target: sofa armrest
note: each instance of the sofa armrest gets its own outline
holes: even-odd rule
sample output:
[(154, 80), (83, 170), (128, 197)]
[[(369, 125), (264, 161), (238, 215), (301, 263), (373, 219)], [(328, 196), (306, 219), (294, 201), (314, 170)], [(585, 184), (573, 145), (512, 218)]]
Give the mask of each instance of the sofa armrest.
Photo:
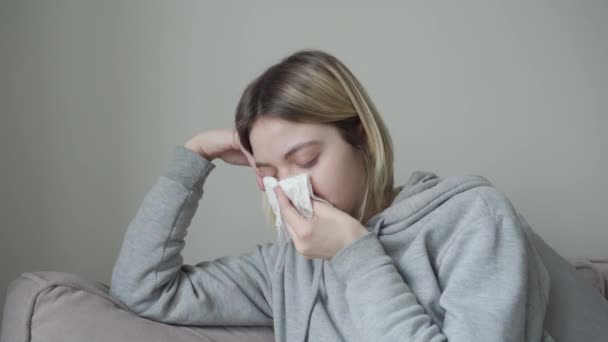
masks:
[(591, 258), (578, 256), (580, 257), (570, 258), (569, 261), (575, 268), (578, 274), (587, 280), (599, 291), (602, 296), (608, 300), (608, 257), (597, 257)]
[(49, 342), (104, 341), (119, 341), (142, 342), (147, 341), (204, 342), (206, 341), (223, 342), (243, 341), (270, 342), (274, 341), (273, 328), (266, 326), (186, 326), (167, 324), (138, 316), (122, 303), (108, 293), (108, 285), (72, 274), (60, 272), (43, 271), (23, 273), (9, 284), (5, 303), (3, 320), (0, 330), (0, 342), (28, 342), (45, 341)]

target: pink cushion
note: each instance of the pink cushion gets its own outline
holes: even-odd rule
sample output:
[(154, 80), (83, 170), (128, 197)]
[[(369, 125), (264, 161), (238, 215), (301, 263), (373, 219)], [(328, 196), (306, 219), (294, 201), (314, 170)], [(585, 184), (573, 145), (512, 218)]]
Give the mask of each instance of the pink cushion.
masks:
[(268, 326), (180, 326), (167, 324), (143, 318), (130, 311), (124, 304), (109, 295), (107, 285), (68, 273), (44, 271), (45, 272), (26, 272), (12, 282), (8, 288), (0, 337), (0, 342), (67, 342), (126, 341), (135, 342), (142, 341), (203, 342), (207, 341), (222, 342), (250, 341), (255, 342), (274, 342), (273, 328)]
[[(65, 342), (128, 341), (132, 342), (157, 341), (188, 342), (234, 342), (238, 341), (261, 342), (274, 342), (273, 328), (268, 326), (180, 326), (167, 324), (143, 318), (130, 311), (124, 304), (109, 295), (107, 285), (68, 273), (44, 271), (24, 273), (9, 285), (4, 310), (4, 315), (0, 333), (0, 342)], [(604, 296), (608, 296), (608, 258), (599, 259), (574, 258), (569, 260), (581, 276), (586, 279)]]

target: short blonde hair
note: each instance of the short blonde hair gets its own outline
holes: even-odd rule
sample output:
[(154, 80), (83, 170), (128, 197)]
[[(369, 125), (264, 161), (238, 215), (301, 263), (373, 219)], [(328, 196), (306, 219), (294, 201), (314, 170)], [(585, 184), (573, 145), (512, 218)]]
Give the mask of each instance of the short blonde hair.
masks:
[[(253, 153), (249, 136), (252, 127), (256, 119), (262, 116), (276, 117), (294, 122), (305, 123), (330, 124), (337, 128), (343, 139), (363, 153), (366, 175), (365, 194), (357, 219), (364, 224), (374, 214), (387, 207), (392, 199), (394, 181), (393, 170), (393, 151), (391, 138), (383, 121), (364, 88), (346, 66), (336, 58), (328, 53), (319, 50), (305, 49), (293, 53), (267, 69), (247, 85), (236, 108), (235, 126), (242, 144), (247, 151)], [(267, 218), (272, 225), (275, 221), (275, 217), (264, 194), (263, 203)], [(360, 137), (358, 126), (362, 126), (365, 137)]]

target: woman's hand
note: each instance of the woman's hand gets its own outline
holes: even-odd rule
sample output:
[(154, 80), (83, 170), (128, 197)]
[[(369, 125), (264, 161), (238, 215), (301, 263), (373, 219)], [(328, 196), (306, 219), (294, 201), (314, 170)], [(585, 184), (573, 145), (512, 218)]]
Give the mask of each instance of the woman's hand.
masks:
[(187, 141), (184, 146), (196, 152), (209, 161), (218, 158), (229, 164), (245, 166), (248, 165), (254, 169), (258, 185), (261, 191), (265, 191), (262, 180), (262, 177), (255, 165), (255, 161), (253, 157), (242, 145), (235, 129), (218, 129), (211, 130), (198, 134)]
[(350, 215), (326, 203), (312, 199), (313, 217), (307, 218), (300, 215), (280, 186), (276, 186), (274, 189), (279, 205), (281, 216), (298, 252), (306, 258), (321, 258), (326, 260), (330, 260), (341, 250), (360, 238), (368, 232), (362, 224)]

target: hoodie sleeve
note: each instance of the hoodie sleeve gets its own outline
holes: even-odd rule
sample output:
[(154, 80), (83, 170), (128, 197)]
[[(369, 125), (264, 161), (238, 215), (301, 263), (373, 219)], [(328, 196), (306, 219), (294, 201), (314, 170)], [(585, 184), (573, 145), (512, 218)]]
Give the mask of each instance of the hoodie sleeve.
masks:
[(346, 285), (346, 296), (353, 320), (369, 341), (451, 341), (456, 342), (489, 341), (504, 342), (549, 340), (542, 328), (548, 293), (548, 276), (545, 268), (537, 269), (538, 256), (528, 243), (522, 230), (514, 218), (486, 216), (470, 224), (451, 240), (440, 261), (437, 280), (443, 290), (438, 302), (445, 311), (443, 326), (438, 326), (419, 303), (374, 234), (368, 233), (339, 252), (330, 262)]
[[(258, 244), (254, 250), (239, 256), (227, 256), (191, 265), (184, 265), (181, 253), (185, 245), (184, 239), (203, 193), (203, 183), (216, 165), (184, 146), (175, 146), (169, 165), (146, 195), (138, 211), (128, 227), (113, 271), (109, 292), (140, 316), (167, 323), (186, 325), (272, 325), (270, 269), (276, 252), (274, 243)], [(209, 234), (222, 227), (208, 226)]]

